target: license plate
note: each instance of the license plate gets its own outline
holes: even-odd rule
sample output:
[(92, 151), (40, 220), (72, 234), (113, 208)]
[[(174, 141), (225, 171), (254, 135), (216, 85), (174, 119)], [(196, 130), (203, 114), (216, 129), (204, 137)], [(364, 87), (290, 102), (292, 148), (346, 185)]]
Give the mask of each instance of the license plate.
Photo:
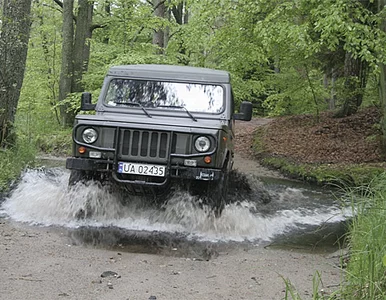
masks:
[(118, 173), (127, 174), (143, 175), (148, 176), (153, 176), (164, 177), (165, 175), (165, 166), (159, 165), (142, 164), (136, 163), (123, 162), (119, 162), (118, 165)]

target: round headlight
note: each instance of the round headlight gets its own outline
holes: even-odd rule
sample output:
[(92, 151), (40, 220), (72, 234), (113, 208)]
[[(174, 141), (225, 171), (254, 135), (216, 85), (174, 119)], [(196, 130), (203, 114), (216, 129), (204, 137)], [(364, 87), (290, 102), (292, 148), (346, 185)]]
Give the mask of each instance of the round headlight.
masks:
[(82, 137), (85, 143), (90, 144), (94, 143), (97, 139), (98, 138), (98, 134), (96, 130), (92, 128), (88, 128), (84, 130), (82, 134)]
[(209, 138), (202, 136), (200, 137), (198, 137), (195, 142), (195, 147), (197, 151), (201, 152), (205, 152), (209, 150), (210, 146), (210, 142)]

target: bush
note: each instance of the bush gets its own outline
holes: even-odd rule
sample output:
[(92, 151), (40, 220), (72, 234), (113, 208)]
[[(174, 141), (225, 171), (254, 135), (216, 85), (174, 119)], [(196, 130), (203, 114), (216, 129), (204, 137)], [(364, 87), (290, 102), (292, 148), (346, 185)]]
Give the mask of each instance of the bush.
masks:
[(19, 177), (23, 169), (31, 165), (33, 165), (36, 152), (33, 144), (29, 141), (25, 139), (19, 139), (16, 146), (11, 149), (0, 150), (0, 191), (2, 193), (8, 190), (10, 185)]

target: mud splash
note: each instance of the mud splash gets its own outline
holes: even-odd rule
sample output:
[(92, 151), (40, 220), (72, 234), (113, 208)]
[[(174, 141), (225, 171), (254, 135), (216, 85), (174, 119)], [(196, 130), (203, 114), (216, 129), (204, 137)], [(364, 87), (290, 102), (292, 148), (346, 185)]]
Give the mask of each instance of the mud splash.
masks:
[[(97, 183), (93, 182), (86, 185), (80, 184), (69, 190), (67, 185), (69, 173), (62, 168), (27, 170), (18, 186), (2, 204), (0, 211), (0, 216), (10, 218), (16, 221), (38, 226), (59, 226), (80, 231), (81, 228), (115, 228), (129, 232), (154, 232), (170, 234), (192, 240), (218, 242), (251, 242), (255, 244), (270, 241), (275, 237), (311, 226), (317, 226), (328, 223), (339, 223), (346, 218), (340, 206), (331, 197), (320, 192), (312, 192), (300, 187), (292, 187), (279, 184), (274, 188), (271, 184), (267, 190), (259, 180), (252, 177), (248, 178), (253, 191), (247, 195), (237, 191), (232, 194), (232, 203), (226, 206), (220, 218), (208, 215), (208, 211), (199, 207), (195, 198), (186, 193), (178, 191), (160, 208), (151, 205), (139, 197), (126, 198), (122, 194), (111, 193), (104, 187)], [(77, 214), (81, 210), (90, 211), (89, 218), (79, 219)], [(261, 197), (268, 197), (273, 200), (268, 203)]]

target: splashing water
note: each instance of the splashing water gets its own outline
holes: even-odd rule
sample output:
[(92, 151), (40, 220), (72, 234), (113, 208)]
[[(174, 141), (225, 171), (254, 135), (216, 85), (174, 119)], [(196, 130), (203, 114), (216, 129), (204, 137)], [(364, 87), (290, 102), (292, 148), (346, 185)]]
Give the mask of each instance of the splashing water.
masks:
[[(275, 236), (309, 225), (317, 225), (327, 222), (334, 223), (346, 219), (338, 205), (324, 204), (316, 205), (309, 205), (310, 199), (302, 189), (287, 187), (279, 191), (269, 191), (273, 200), (268, 204), (244, 197), (240, 197), (227, 206), (219, 218), (212, 217), (205, 209), (199, 207), (194, 197), (184, 192), (177, 192), (161, 207), (154, 207), (139, 197), (125, 199), (123, 195), (116, 193), (112, 193), (105, 187), (97, 183), (78, 184), (69, 190), (68, 181), (69, 174), (66, 170), (59, 168), (50, 169), (28, 170), (23, 176), (18, 186), (13, 192), (3, 203), (0, 209), (0, 216), (7, 217), (20, 222), (24, 222), (34, 225), (49, 226), (53, 225), (71, 228), (78, 228), (83, 226), (100, 227), (111, 226), (131, 230), (169, 232), (182, 234), (189, 238), (211, 241), (269, 241)], [(79, 218), (79, 211), (86, 213), (87, 218)], [(309, 204), (302, 206), (298, 203)]]

